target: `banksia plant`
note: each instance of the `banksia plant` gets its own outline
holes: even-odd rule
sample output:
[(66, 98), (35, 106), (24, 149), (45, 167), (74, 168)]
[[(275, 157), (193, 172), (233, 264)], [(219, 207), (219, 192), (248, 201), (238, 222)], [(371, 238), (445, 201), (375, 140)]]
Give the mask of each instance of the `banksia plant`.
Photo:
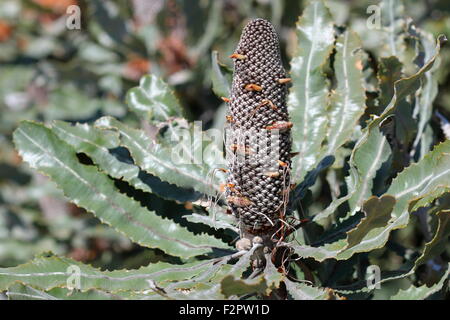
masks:
[[(205, 130), (196, 122), (188, 121), (183, 107), (167, 83), (154, 75), (147, 75), (126, 95), (129, 110), (141, 123), (104, 116), (91, 123), (75, 124), (62, 121), (47, 123), (23, 121), (13, 134), (15, 146), (23, 161), (52, 180), (69, 200), (151, 253), (152, 262), (138, 269), (105, 271), (66, 257), (45, 253), (25, 264), (0, 270), (0, 291), (6, 291), (9, 297), (122, 299), (423, 299), (445, 296), (450, 269), (448, 262), (448, 243), (450, 211), (450, 143), (433, 117), (433, 101), (438, 89), (437, 72), (444, 35), (435, 39), (403, 16), (401, 1), (395, 0), (381, 1), (381, 28), (366, 31), (378, 33), (381, 42), (369, 48), (363, 45), (357, 33), (342, 25), (337, 26), (324, 2), (316, 0), (308, 4), (295, 27), (297, 42), (292, 46), (289, 73), (283, 69), (277, 35), (270, 23), (262, 19), (251, 20), (244, 28), (239, 43), (221, 54), (234, 60), (234, 74), (220, 62), (218, 52), (212, 52), (211, 78), (214, 93), (224, 101), (217, 117), (226, 122), (225, 145), (220, 125)], [(411, 231), (421, 234), (411, 241)], [(362, 39), (369, 38), (360, 30)]]
[(226, 191), (227, 201), (232, 211), (238, 219), (243, 234), (271, 236), (280, 226), (279, 220), (284, 218), (289, 191), (291, 138), (290, 131), (291, 126), (286, 105), (288, 80), (282, 64), (277, 34), (270, 22), (262, 19), (255, 19), (248, 23), (244, 29), (237, 48), (231, 56), (234, 60), (234, 72), (229, 103), (226, 147), (227, 151), (228, 173)]

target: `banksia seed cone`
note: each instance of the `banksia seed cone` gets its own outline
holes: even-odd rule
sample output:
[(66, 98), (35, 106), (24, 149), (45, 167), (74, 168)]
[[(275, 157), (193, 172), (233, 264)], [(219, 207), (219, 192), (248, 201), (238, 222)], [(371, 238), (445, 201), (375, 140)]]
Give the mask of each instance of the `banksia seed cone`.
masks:
[(248, 23), (244, 29), (236, 51), (230, 57), (234, 59), (234, 71), (227, 119), (226, 150), (228, 166), (226, 193), (227, 202), (234, 215), (239, 219), (241, 231), (247, 234), (258, 235), (271, 235), (280, 227), (280, 221), (284, 216), (289, 189), (289, 181), (291, 140), (290, 129), (292, 125), (289, 121), (286, 100), (288, 79), (282, 65), (277, 34), (269, 22), (262, 19), (255, 19)]

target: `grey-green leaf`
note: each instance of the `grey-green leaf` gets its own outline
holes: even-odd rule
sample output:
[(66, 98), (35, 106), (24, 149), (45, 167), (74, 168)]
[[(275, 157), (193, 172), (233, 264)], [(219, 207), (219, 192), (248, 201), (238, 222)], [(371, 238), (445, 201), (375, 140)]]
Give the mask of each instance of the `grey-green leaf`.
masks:
[(79, 163), (74, 149), (60, 139), (49, 129), (43, 125), (24, 121), (14, 133), (14, 140), (19, 153), (30, 166), (51, 177), (64, 192), (67, 197), (75, 204), (92, 212), (103, 222), (108, 224), (129, 237), (132, 241), (151, 248), (159, 248), (170, 254), (187, 258), (212, 251), (213, 247), (229, 248), (225, 244), (213, 237), (204, 234), (200, 235), (195, 235), (172, 221), (160, 217), (145, 208), (141, 207), (140, 203), (119, 192), (115, 187), (113, 182), (104, 174), (99, 172), (95, 167), (83, 165)]
[(91, 266), (68, 258), (55, 256), (40, 256), (25, 264), (9, 268), (0, 268), (0, 290), (5, 290), (17, 281), (46, 291), (55, 288), (79, 289), (83, 292), (93, 289), (97, 289), (112, 293), (125, 290), (140, 291), (151, 290), (146, 280), (150, 280), (161, 283), (184, 280), (192, 277), (210, 268), (214, 260), (196, 262), (183, 265), (171, 265), (167, 263), (160, 262), (133, 270), (102, 271)]
[(154, 75), (147, 75), (142, 78), (138, 87), (132, 88), (127, 95), (127, 103), (130, 109), (143, 119), (143, 120), (160, 122), (168, 120), (173, 117), (183, 117), (183, 110), (178, 100), (165, 82)]
[(390, 298), (392, 300), (422, 300), (427, 298), (433, 294), (441, 290), (448, 281), (450, 272), (450, 264), (449, 264), (446, 271), (437, 284), (428, 287), (425, 285), (418, 287), (412, 286), (406, 290), (400, 289), (399, 292)]
[(318, 163), (322, 145), (325, 139), (327, 127), (328, 85), (323, 70), (323, 66), (327, 62), (333, 48), (335, 38), (332, 19), (328, 9), (322, 1), (312, 1), (306, 8), (296, 27), (298, 40), (296, 53), (291, 61), (291, 76), (293, 83), (288, 100), (288, 107), (293, 127), (292, 131), (293, 141), (293, 151), (300, 154), (293, 159), (292, 181), (296, 183), (301, 182), (306, 173)]
[(320, 288), (314, 287), (305, 283), (296, 283), (286, 279), (284, 282), (289, 293), (293, 299), (298, 300), (321, 300), (325, 299), (327, 295), (326, 291)]
[[(136, 164), (143, 170), (153, 175), (157, 176), (162, 180), (184, 188), (193, 188), (198, 191), (210, 195), (216, 195), (219, 190), (219, 182), (216, 175), (212, 175), (212, 169), (206, 165), (200, 165), (202, 159), (191, 159), (190, 157), (186, 159), (178, 158), (177, 150), (184, 142), (189, 149), (194, 148), (198, 151), (201, 157), (203, 151), (201, 141), (198, 146), (191, 146), (189, 139), (186, 139), (176, 146), (171, 148), (162, 144), (154, 143), (144, 131), (135, 129), (128, 127), (115, 119), (110, 117), (103, 117), (96, 121), (96, 126), (109, 129), (116, 130), (120, 134), (121, 140), (121, 145), (127, 148), (130, 152)], [(190, 137), (191, 132), (186, 130), (185, 134)]]
[(329, 122), (327, 149), (327, 154), (332, 154), (352, 136), (353, 131), (365, 109), (365, 92), (363, 86), (362, 61), (361, 44), (357, 35), (351, 31), (347, 31), (339, 36), (336, 45), (336, 53), (334, 67), (337, 80), (337, 87), (331, 96), (331, 102), (330, 109), (328, 113)]

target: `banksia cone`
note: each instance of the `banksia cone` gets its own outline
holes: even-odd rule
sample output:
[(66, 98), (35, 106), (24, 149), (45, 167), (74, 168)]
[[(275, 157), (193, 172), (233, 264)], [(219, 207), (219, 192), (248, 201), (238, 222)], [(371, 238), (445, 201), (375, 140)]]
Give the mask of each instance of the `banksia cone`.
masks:
[(227, 202), (234, 215), (239, 219), (241, 231), (246, 234), (257, 235), (272, 235), (280, 226), (280, 221), (284, 216), (289, 189), (289, 180), (291, 141), (290, 129), (292, 125), (289, 121), (286, 100), (288, 79), (282, 65), (277, 34), (269, 22), (262, 19), (255, 19), (248, 23), (244, 29), (236, 51), (230, 56), (234, 61), (234, 73), (227, 117), (226, 148), (227, 152), (228, 172), (226, 191)]

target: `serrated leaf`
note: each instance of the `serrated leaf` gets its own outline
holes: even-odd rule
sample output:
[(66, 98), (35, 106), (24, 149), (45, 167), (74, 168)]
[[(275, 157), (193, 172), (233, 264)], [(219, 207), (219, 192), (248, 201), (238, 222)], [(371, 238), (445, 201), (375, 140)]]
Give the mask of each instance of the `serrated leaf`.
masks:
[(107, 130), (100, 130), (92, 127), (87, 124), (81, 124), (71, 125), (70, 123), (61, 121), (54, 121), (52, 124), (52, 131), (62, 140), (74, 147), (75, 151), (84, 153), (91, 157), (98, 166), (113, 177), (116, 178), (130, 180), (138, 175), (139, 168), (133, 165), (127, 163), (121, 162), (109, 152), (109, 149), (117, 148), (120, 144), (119, 133)]
[(286, 279), (284, 282), (289, 293), (294, 300), (321, 300), (325, 299), (327, 295), (326, 291), (320, 288), (311, 286), (305, 283), (296, 283)]
[(269, 289), (275, 289), (279, 287), (281, 282), (284, 278), (284, 275), (280, 272), (278, 270), (273, 263), (272, 263), (270, 254), (266, 254), (268, 255), (265, 255), (266, 260), (266, 264), (263, 275)]
[(59, 300), (59, 299), (45, 292), (23, 284), (19, 282), (16, 282), (8, 288), (6, 294), (9, 300)]
[(122, 291), (115, 293), (111, 293), (95, 289), (91, 289), (83, 292), (78, 290), (71, 290), (64, 288), (54, 288), (48, 291), (39, 290), (27, 285), (25, 285), (19, 282), (16, 282), (8, 288), (6, 294), (9, 300), (111, 300), (134, 299), (150, 298), (154, 299), (160, 297), (152, 292), (143, 293), (132, 291)]
[[(167, 129), (167, 133), (160, 132), (159, 143), (170, 149), (174, 148), (174, 143), (188, 157), (192, 164), (192, 168), (198, 171), (209, 168), (204, 168), (203, 164), (206, 163), (211, 167), (216, 168), (224, 164), (223, 152), (221, 149), (223, 137), (212, 130), (201, 132), (200, 140), (197, 139), (195, 134), (196, 128), (201, 127), (201, 123), (188, 124), (183, 117), (183, 110), (174, 94), (166, 83), (162, 80), (153, 75), (149, 75), (142, 78), (139, 87), (132, 88), (127, 95), (127, 103), (130, 109), (134, 112), (141, 118), (152, 123), (161, 129), (163, 127)], [(208, 150), (203, 150), (203, 141), (208, 139), (213, 140), (205, 148)], [(178, 141), (187, 135), (188, 141)], [(188, 132), (186, 129), (193, 130), (193, 134)], [(168, 159), (171, 159), (169, 152)]]
[(166, 263), (160, 262), (135, 270), (100, 271), (99, 269), (93, 267), (68, 258), (55, 256), (46, 257), (41, 256), (25, 264), (9, 268), (0, 268), (0, 290), (5, 290), (9, 287), (16, 281), (47, 291), (54, 288), (62, 288), (75, 289), (78, 283), (76, 280), (79, 276), (79, 290), (83, 292), (93, 289), (102, 290), (111, 293), (127, 290), (140, 291), (151, 290), (146, 280), (150, 280), (161, 283), (183, 280), (188, 279), (204, 271), (209, 269), (215, 260), (203, 261), (196, 262), (183, 265), (173, 265)]
[(386, 193), (396, 198), (396, 203), (393, 209), (391, 222), (387, 227), (379, 230), (379, 232), (372, 233), (357, 245), (341, 252), (336, 259), (345, 259), (358, 252), (366, 252), (384, 246), (387, 241), (392, 230), (403, 228), (408, 224), (409, 220), (408, 203), (416, 197), (426, 193), (430, 190), (441, 185), (448, 185), (450, 182), (450, 153), (450, 139), (438, 146), (431, 152), (426, 155), (421, 161), (406, 168), (395, 178)]
[(432, 240), (425, 244), (424, 250), (419, 258), (415, 261), (415, 265), (418, 266), (424, 263), (430, 259), (437, 257), (444, 251), (448, 242), (450, 235), (450, 210), (442, 210), (437, 213), (438, 219), (438, 226), (436, 231)]
[(433, 203), (433, 201), (441, 196), (446, 193), (450, 192), (450, 187), (445, 185), (441, 185), (436, 187), (430, 191), (417, 197), (410, 201), (408, 209), (409, 212), (413, 212), (421, 208), (426, 207)]
[[(120, 134), (121, 140), (121, 145), (127, 148), (138, 166), (147, 172), (158, 177), (162, 180), (184, 188), (193, 188), (202, 193), (215, 196), (219, 189), (219, 183), (210, 172), (211, 170), (208, 166), (190, 162), (190, 158), (187, 162), (174, 163), (174, 158), (175, 146), (169, 147), (154, 142), (148, 137), (144, 131), (130, 128), (113, 118), (109, 117), (102, 117), (95, 122), (97, 127), (115, 130)], [(185, 133), (189, 135), (190, 131)]]
[(201, 223), (207, 225), (212, 228), (217, 229), (229, 229), (237, 233), (239, 232), (239, 229), (232, 225), (222, 220), (218, 219), (213, 219), (212, 217), (198, 214), (194, 213), (190, 215), (185, 215), (184, 218), (190, 222), (197, 223)]
[(398, 175), (392, 182), (391, 187), (387, 190), (386, 194), (395, 197), (396, 201), (392, 213), (392, 217), (390, 223), (384, 228), (379, 228), (374, 230), (364, 237), (364, 239), (352, 247), (346, 248), (347, 244), (347, 240), (341, 240), (318, 247), (302, 245), (294, 245), (292, 246), (298, 255), (305, 258), (310, 257), (320, 261), (331, 258), (339, 260), (348, 259), (354, 254), (360, 252), (367, 252), (371, 250), (383, 247), (387, 241), (392, 230), (403, 228), (408, 224), (410, 214), (408, 210), (409, 202), (422, 195), (436, 188), (441, 188), (450, 184), (450, 139), (439, 145), (416, 164), (411, 165)]
[(208, 270), (204, 271), (191, 279), (175, 282), (164, 287), (164, 289), (168, 296), (175, 299), (224, 299), (224, 297), (220, 291), (220, 282), (223, 277), (224, 270), (229, 271), (228, 259), (224, 258), (219, 262), (210, 266)]
[[(269, 288), (264, 275), (259, 276), (253, 279), (242, 279), (242, 274), (250, 267), (253, 256), (256, 250), (261, 250), (257, 246), (253, 246), (252, 249), (247, 252), (241, 257), (220, 282), (221, 293), (226, 297), (233, 295), (237, 295), (238, 296), (250, 293), (268, 293)], [(268, 277), (272, 283), (277, 282), (273, 274), (272, 274)], [(268, 272), (273, 273), (274, 268), (269, 265)], [(272, 263), (270, 261), (266, 264)]]
[(105, 129), (101, 129), (85, 124), (70, 125), (69, 123), (55, 120), (52, 124), (52, 129), (58, 136), (62, 140), (73, 146), (77, 152), (82, 152), (89, 156), (98, 167), (102, 171), (114, 178), (124, 180), (131, 184), (134, 188), (155, 194), (166, 199), (181, 201), (194, 201), (198, 199), (201, 194), (196, 193), (191, 189), (182, 189), (176, 186), (163, 181), (156, 177), (142, 172), (138, 166), (118, 159), (111, 150), (118, 148), (120, 145), (120, 137), (118, 132)]
[(435, 62), (439, 55), (440, 49), (442, 44), (446, 43), (446, 36), (440, 35), (437, 40), (437, 42), (434, 54), (420, 70), (413, 75), (405, 78), (400, 79), (394, 82), (394, 94), (388, 106), (384, 110), (381, 116), (372, 123), (378, 124), (385, 119), (395, 111), (395, 108), (399, 102), (400, 102), (408, 96), (414, 94), (421, 86), (421, 82), (425, 75), (433, 66)]
[(361, 43), (357, 35), (351, 31), (347, 31), (338, 37), (336, 45), (336, 53), (334, 66), (337, 82), (337, 88), (332, 92), (330, 109), (328, 112), (328, 131), (327, 154), (332, 154), (350, 138), (359, 119), (363, 115), (365, 108), (365, 92), (363, 86)]
[(372, 230), (377, 228), (381, 228), (385, 227), (391, 218), (391, 213), (395, 204), (395, 198), (389, 195), (384, 195), (379, 198), (374, 196), (368, 199), (364, 204), (362, 209), (366, 215), (355, 228), (348, 232), (347, 231), (347, 236), (348, 248), (356, 245), (361, 242), (366, 235)]
[(345, 217), (353, 215), (356, 211), (360, 209), (363, 201), (370, 197), (372, 191), (373, 179), (375, 178), (377, 171), (381, 166), (390, 156), (390, 147), (385, 137), (380, 131), (378, 127), (368, 126), (365, 138), (358, 141), (353, 150), (349, 162), (349, 174), (346, 178), (347, 186), (348, 190), (346, 195), (334, 200), (321, 212), (315, 215), (313, 221), (319, 221), (325, 219), (334, 213), (340, 205), (348, 200), (351, 211)]
[(323, 73), (323, 66), (328, 60), (334, 45), (334, 34), (333, 23), (330, 13), (322, 1), (312, 1), (305, 9), (296, 26), (296, 31), (298, 39), (297, 46), (297, 51), (291, 61), (291, 76), (293, 83), (288, 99), (288, 108), (293, 127), (292, 131), (293, 141), (293, 151), (300, 154), (293, 159), (292, 182), (299, 183), (303, 178), (318, 162), (323, 142), (325, 138), (327, 127), (328, 84)]
[(391, 153), (391, 150), (386, 138), (380, 131), (378, 127), (370, 127), (367, 137), (368, 138), (361, 143), (356, 145), (350, 161), (351, 165), (355, 166), (358, 172), (356, 181), (352, 181), (352, 176), (349, 177), (348, 184), (354, 184), (354, 186), (349, 188), (354, 191), (349, 200), (349, 204), (352, 214), (361, 208), (361, 206), (364, 200), (368, 199), (372, 192), (373, 181), (376, 175), (377, 171), (381, 166), (389, 157)]
[(347, 241), (344, 239), (331, 243), (326, 244), (322, 246), (316, 247), (305, 245), (292, 245), (292, 247), (297, 254), (302, 258), (312, 258), (320, 262), (326, 260), (326, 259), (337, 258), (337, 256), (347, 245)]
[[(398, 103), (402, 101), (406, 97), (414, 93), (420, 88), (421, 80), (426, 72), (430, 70), (439, 54), (440, 50), (441, 44), (445, 42), (445, 36), (438, 36), (435, 54), (431, 58), (418, 72), (411, 76), (397, 80), (394, 84), (394, 94), (389, 104), (380, 116), (372, 116), (372, 120), (368, 124), (364, 130), (362, 137), (358, 141), (353, 150), (350, 162), (350, 174), (347, 183), (349, 190), (347, 195), (335, 200), (323, 211), (315, 216), (314, 220), (317, 221), (325, 218), (329, 216), (343, 203), (352, 197), (356, 191), (361, 194), (360, 190), (366, 190), (367, 188), (358, 188), (358, 181), (361, 177), (365, 180), (371, 183), (371, 179), (365, 179), (364, 176), (360, 176), (352, 160), (357, 150), (368, 143), (368, 141), (379, 128), (380, 124), (393, 114)], [(386, 143), (383, 136), (379, 134), (378, 145), (378, 161), (385, 153), (382, 149)], [(376, 167), (382, 163), (374, 163), (375, 167), (371, 170), (375, 175)], [(355, 203), (352, 211), (347, 216), (351, 215), (358, 207)], [(365, 197), (357, 197), (360, 201)], [(360, 163), (366, 162), (366, 159)]]
[[(249, 269), (251, 258), (257, 248), (255, 245), (253, 248), (248, 251), (238, 252), (238, 253), (221, 258), (220, 261), (211, 265), (209, 269), (196, 276), (191, 279), (182, 281), (176, 283), (170, 284), (164, 288), (170, 297), (180, 299), (223, 299), (225, 298), (221, 290), (221, 280), (227, 276), (231, 276), (236, 279), (240, 279), (245, 271)], [(232, 259), (238, 257), (239, 259), (235, 264), (231, 266), (228, 264)]]
[[(393, 216), (398, 218), (402, 216), (407, 210), (411, 201), (417, 198), (427, 194), (431, 191), (437, 188), (448, 188), (450, 185), (450, 139), (438, 145), (421, 160), (417, 163), (413, 164), (400, 173), (393, 181), (386, 193), (395, 196), (397, 203), (393, 211)], [(433, 194), (438, 195), (438, 193)]]
[(129, 109), (136, 113), (140, 118), (150, 122), (161, 122), (166, 121), (173, 117), (183, 117), (183, 110), (178, 100), (167, 84), (163, 80), (158, 78), (154, 75), (149, 75), (142, 77), (138, 87), (133, 88), (128, 91), (126, 99)]
[(428, 287), (425, 285), (418, 287), (412, 286), (406, 290), (400, 289), (399, 292), (390, 298), (392, 300), (422, 300), (427, 298), (433, 294), (441, 290), (446, 282), (448, 283), (450, 272), (450, 264), (449, 264), (446, 271), (438, 283), (430, 287)]
[[(429, 146), (426, 142), (421, 140), (425, 134), (426, 127), (432, 115), (433, 108), (433, 104), (438, 92), (438, 81), (436, 72), (438, 69), (440, 62), (439, 60), (425, 76), (425, 82), (420, 91), (417, 99), (416, 100), (416, 104), (413, 117), (414, 116), (419, 118), (417, 134), (413, 143), (411, 154), (413, 156), (419, 151), (417, 148), (420, 143), (424, 144), (421, 149), (428, 151)], [(436, 50), (432, 36), (424, 31), (419, 31), (420, 36), (420, 41), (424, 49), (424, 59), (427, 60), (434, 55)], [(420, 152), (420, 159), (426, 154), (424, 152)]]
[(106, 175), (99, 172), (92, 166), (86, 166), (79, 163), (74, 150), (67, 144), (58, 138), (51, 130), (40, 124), (24, 121), (14, 133), (14, 140), (17, 148), (24, 161), (28, 162), (30, 166), (47, 175), (62, 189), (67, 197), (77, 205), (91, 211), (103, 222), (112, 226), (117, 230), (126, 235), (133, 241), (147, 247), (159, 248), (170, 254), (187, 258), (200, 254), (211, 252), (213, 247), (228, 248), (225, 244), (213, 237), (204, 234), (196, 236), (186, 229), (167, 219), (161, 218), (152, 212), (145, 209), (136, 201), (119, 192), (115, 187), (113, 182)]

